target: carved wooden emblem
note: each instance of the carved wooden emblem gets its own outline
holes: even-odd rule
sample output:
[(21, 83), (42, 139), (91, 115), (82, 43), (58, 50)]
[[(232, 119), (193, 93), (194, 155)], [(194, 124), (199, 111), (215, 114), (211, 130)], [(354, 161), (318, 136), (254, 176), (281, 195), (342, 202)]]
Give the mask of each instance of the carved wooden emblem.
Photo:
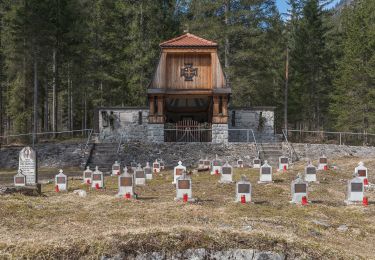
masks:
[(180, 72), (180, 76), (185, 78), (185, 81), (193, 81), (194, 76), (197, 76), (198, 74), (198, 70), (197, 68), (193, 68), (193, 64), (191, 63), (185, 63), (185, 67), (181, 68)]

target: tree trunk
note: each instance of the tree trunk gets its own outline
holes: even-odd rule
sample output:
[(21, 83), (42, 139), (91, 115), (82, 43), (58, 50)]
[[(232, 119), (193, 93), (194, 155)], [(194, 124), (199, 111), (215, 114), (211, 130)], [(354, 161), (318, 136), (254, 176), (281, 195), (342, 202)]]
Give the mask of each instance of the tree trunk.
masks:
[[(57, 109), (58, 105), (57, 104), (57, 91), (58, 85), (57, 87), (58, 75), (58, 71), (56, 57), (56, 49), (54, 49), (53, 52), (53, 76), (52, 95), (52, 131), (55, 132), (57, 131)], [(54, 132), (53, 136), (56, 137), (56, 135)]]
[(35, 52), (34, 61), (34, 86), (33, 105), (34, 105), (33, 112), (33, 147), (35, 143), (36, 141), (37, 143), (37, 137), (36, 133), (38, 132), (38, 82), (37, 63), (37, 55)]

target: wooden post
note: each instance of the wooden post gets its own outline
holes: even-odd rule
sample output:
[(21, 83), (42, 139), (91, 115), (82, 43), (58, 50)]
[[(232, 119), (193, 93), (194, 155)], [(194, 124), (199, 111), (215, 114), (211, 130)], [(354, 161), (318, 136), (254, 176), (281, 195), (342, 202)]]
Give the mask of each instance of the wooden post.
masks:
[(227, 116), (228, 114), (228, 109), (227, 109), (228, 107), (227, 96), (223, 96), (222, 101), (222, 112), (223, 116)]
[(149, 100), (149, 107), (150, 111), (149, 113), (150, 115), (154, 115), (155, 111), (154, 102), (154, 97), (150, 97)]
[(218, 116), (219, 112), (219, 100), (218, 96), (214, 96), (213, 99), (213, 116)]
[(164, 97), (160, 96), (158, 96), (158, 110), (157, 112), (158, 116), (163, 116), (164, 112)]

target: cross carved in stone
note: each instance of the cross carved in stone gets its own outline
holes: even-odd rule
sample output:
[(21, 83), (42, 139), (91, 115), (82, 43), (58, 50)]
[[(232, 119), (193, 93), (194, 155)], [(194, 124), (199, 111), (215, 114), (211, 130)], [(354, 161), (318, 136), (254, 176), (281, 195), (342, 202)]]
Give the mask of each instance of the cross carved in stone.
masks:
[(181, 68), (180, 74), (181, 78), (183, 76), (185, 79), (185, 81), (193, 81), (194, 76), (197, 76), (198, 74), (198, 70), (197, 68), (193, 68), (193, 64), (191, 63), (187, 63), (186, 62), (185, 67)]

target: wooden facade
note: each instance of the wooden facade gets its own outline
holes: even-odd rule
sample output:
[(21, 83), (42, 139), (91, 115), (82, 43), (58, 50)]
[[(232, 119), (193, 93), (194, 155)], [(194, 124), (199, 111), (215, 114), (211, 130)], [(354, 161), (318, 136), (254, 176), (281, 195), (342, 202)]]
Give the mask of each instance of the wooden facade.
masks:
[(228, 121), (228, 103), (231, 90), (227, 85), (225, 78), (218, 56), (216, 43), (198, 37), (189, 33), (160, 44), (161, 50), (161, 56), (153, 79), (148, 89), (149, 113), (149, 123), (159, 124), (168, 123), (175, 123), (185, 120), (190, 120), (202, 123), (226, 124)]

